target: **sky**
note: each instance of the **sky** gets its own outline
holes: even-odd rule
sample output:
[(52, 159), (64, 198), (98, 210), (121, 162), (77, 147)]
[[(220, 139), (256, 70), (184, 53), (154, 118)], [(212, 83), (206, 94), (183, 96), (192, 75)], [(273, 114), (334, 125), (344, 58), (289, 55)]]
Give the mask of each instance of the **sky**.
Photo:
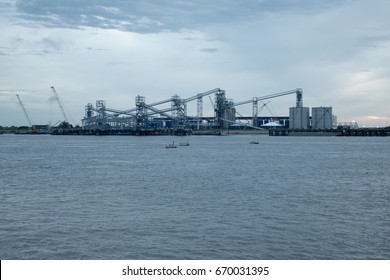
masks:
[[(237, 102), (298, 88), (303, 88), (303, 106), (308, 107), (332, 106), (339, 123), (357, 121), (360, 126), (390, 126), (390, 1), (386, 0), (284, 0), (198, 0), (177, 1), (173, 0), (0, 0), (0, 126), (29, 125), (15, 94), (20, 97), (32, 122), (36, 124), (55, 123), (63, 119), (59, 106), (54, 100), (51, 87), (54, 86), (73, 124), (81, 124), (86, 104), (105, 99), (107, 107), (122, 110), (134, 108), (136, 95), (146, 96), (146, 103), (164, 100), (176, 94), (184, 99), (215, 88), (225, 89), (227, 99)], [(288, 116), (288, 108), (295, 105), (295, 95), (274, 98), (260, 112), (260, 116)], [(204, 116), (213, 116), (212, 103), (208, 98), (203, 98)], [(251, 116), (252, 104), (236, 107), (241, 115)], [(196, 115), (196, 100), (188, 104), (188, 115)]]

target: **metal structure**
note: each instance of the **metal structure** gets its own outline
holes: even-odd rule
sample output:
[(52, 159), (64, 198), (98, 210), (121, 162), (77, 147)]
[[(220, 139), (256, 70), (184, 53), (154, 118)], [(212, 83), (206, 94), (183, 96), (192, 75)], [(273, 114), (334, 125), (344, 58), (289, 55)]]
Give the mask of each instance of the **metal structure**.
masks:
[[(263, 100), (270, 99), (295, 93), (297, 95), (296, 106), (302, 106), (302, 89), (298, 89), (267, 95), (240, 102), (234, 103), (231, 99), (227, 99), (225, 91), (218, 88), (216, 88), (205, 92), (197, 94), (188, 98), (181, 98), (176, 94), (167, 99), (152, 103), (147, 103), (145, 97), (138, 95), (135, 99), (135, 108), (124, 110), (120, 110), (108, 108), (104, 100), (98, 100), (95, 107), (90, 103), (85, 106), (85, 116), (82, 121), (84, 129), (98, 130), (103, 129), (126, 129), (139, 132), (160, 129), (168, 129), (176, 131), (185, 131), (195, 129), (202, 129), (202, 124), (207, 122), (207, 127), (211, 126), (216, 129), (223, 129), (228, 128), (231, 124), (236, 122), (236, 106), (253, 102), (253, 118), (257, 117), (259, 111), (258, 102)], [(212, 102), (214, 113), (214, 117), (203, 117), (203, 97), (208, 96)], [(196, 116), (188, 116), (187, 111), (187, 105), (191, 102), (196, 100)], [(213, 101), (210, 97), (213, 93), (215, 97)], [(169, 107), (165, 106), (170, 103)]]
[[(135, 99), (135, 108), (124, 110), (111, 109), (106, 107), (105, 101), (101, 100), (96, 101), (95, 107), (90, 103), (85, 106), (85, 116), (83, 119), (83, 128), (90, 129), (130, 129), (139, 131), (164, 127), (177, 130), (183, 130), (190, 129), (191, 123), (196, 122), (198, 127), (203, 117), (203, 97), (213, 94), (224, 92), (217, 88), (203, 93), (199, 93), (191, 97), (183, 99), (174, 94), (171, 98), (148, 104), (145, 97), (138, 95)], [(187, 114), (187, 104), (197, 99), (197, 117), (189, 117)], [(161, 109), (156, 107), (170, 102), (170, 107)]]
[(267, 95), (259, 97), (255, 97), (249, 100), (244, 101), (235, 103), (232, 103), (232, 106), (237, 106), (250, 103), (253, 103), (253, 116), (257, 116), (258, 114), (258, 102), (264, 100), (272, 99), (274, 98), (292, 94), (296, 94), (296, 107), (302, 107), (303, 103), (303, 91), (301, 88), (297, 88), (297, 89), (281, 92)]
[(227, 128), (229, 122), (235, 119), (235, 114), (236, 112), (232, 109), (238, 106), (246, 104), (252, 103), (252, 114), (253, 124), (256, 124), (258, 116), (259, 110), (259, 101), (271, 99), (292, 94), (296, 94), (296, 107), (302, 107), (303, 101), (303, 91), (300, 87), (296, 89), (262, 96), (260, 97), (254, 97), (251, 99), (239, 102), (233, 102), (226, 99), (224, 91), (216, 95), (215, 104), (215, 114), (221, 128)]
[(18, 94), (16, 94), (17, 98), (22, 109), (28, 122), (31, 128), (32, 126), (33, 128), (33, 125), (28, 115), (23, 103), (22, 102)]

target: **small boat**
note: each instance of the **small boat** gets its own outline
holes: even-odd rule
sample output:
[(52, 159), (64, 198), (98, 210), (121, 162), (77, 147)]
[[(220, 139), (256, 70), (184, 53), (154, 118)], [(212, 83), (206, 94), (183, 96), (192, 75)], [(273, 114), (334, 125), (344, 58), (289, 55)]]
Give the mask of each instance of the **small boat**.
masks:
[(183, 142), (179, 143), (179, 146), (190, 146), (189, 141), (188, 143), (188, 139), (187, 142)]
[(166, 148), (177, 148), (177, 144), (176, 146), (173, 140), (173, 143), (169, 144), (166, 145)]
[(250, 144), (259, 144), (259, 141), (251, 141)]

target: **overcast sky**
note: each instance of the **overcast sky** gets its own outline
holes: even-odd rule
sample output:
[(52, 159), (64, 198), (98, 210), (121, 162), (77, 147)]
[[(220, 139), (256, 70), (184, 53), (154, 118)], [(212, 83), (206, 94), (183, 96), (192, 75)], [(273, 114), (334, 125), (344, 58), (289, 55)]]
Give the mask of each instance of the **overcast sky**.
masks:
[[(303, 88), (303, 102), (306, 107), (331, 106), (339, 122), (357, 121), (360, 125), (381, 126), (390, 124), (390, 0), (336, 0), (240, 0), (186, 1), (164, 0), (0, 0), (0, 125), (28, 125), (15, 95), (18, 92), (34, 124), (54, 123), (63, 119), (57, 104), (52, 101), (51, 85), (55, 87), (74, 122), (80, 124), (86, 103), (95, 104), (95, 100), (106, 100), (108, 107), (118, 109), (134, 108), (135, 95), (142, 95), (150, 103), (168, 98), (176, 94), (185, 98), (216, 88), (226, 90), (226, 96), (236, 102), (296, 88)], [(295, 106), (295, 95), (289, 95), (274, 99), (268, 105), (269, 110), (262, 110), (260, 115), (288, 115), (288, 107)], [(248, 104), (236, 108), (241, 115), (251, 115), (252, 106)], [(204, 98), (204, 116), (212, 116), (211, 101)], [(196, 100), (189, 107), (189, 114), (196, 115)]]

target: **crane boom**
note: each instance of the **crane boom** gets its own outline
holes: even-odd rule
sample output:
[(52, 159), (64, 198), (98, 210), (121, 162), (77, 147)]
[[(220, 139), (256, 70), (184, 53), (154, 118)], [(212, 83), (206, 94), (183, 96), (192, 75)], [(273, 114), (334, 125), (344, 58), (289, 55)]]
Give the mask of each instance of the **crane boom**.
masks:
[(24, 106), (24, 105), (21, 100), (18, 94), (16, 94), (17, 97), (20, 105), (25, 115), (27, 120), (31, 127), (33, 126), (31, 121)]
[(56, 99), (61, 111), (65, 121), (69, 124), (70, 124), (69, 120), (66, 114), (62, 104), (56, 91), (54, 87), (53, 86), (51, 87), (54, 94), (55, 98)]

